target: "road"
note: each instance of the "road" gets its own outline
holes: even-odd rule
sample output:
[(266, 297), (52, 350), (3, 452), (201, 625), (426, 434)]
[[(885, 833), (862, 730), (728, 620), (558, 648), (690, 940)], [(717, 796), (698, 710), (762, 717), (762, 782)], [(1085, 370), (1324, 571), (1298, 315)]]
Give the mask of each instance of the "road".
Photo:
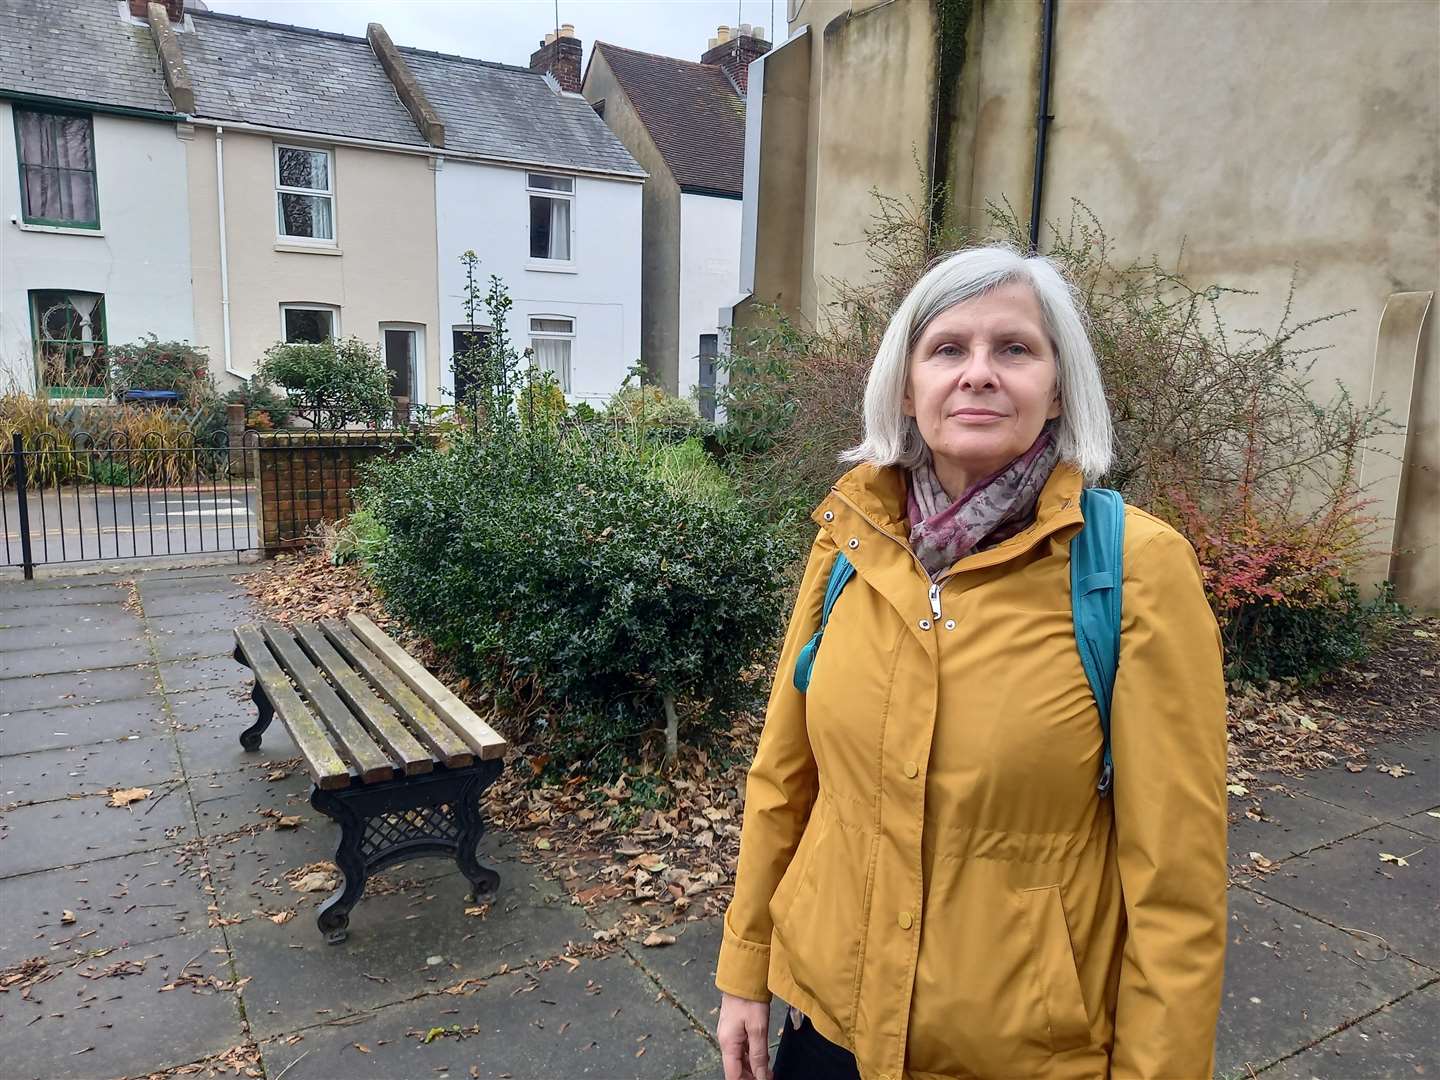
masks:
[[(237, 482), (215, 486), (177, 488), (71, 487), (28, 493), (29, 527), (33, 558), (36, 565), (254, 549), (258, 546), (258, 495), (254, 486)], [(17, 566), (22, 563), (21, 532), (16, 491), (8, 488), (0, 502), (0, 566)]]

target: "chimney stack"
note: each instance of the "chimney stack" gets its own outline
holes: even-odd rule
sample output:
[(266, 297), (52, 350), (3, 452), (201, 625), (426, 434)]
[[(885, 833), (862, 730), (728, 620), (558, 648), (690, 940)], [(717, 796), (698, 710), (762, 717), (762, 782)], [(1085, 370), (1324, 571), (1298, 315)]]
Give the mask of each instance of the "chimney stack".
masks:
[(573, 24), (565, 23), (559, 29), (558, 35), (555, 31), (548, 32), (538, 48), (530, 57), (529, 66), (533, 71), (553, 73), (562, 90), (580, 93), (583, 49), (581, 41), (575, 36)]
[(728, 74), (743, 96), (748, 89), (748, 66), (754, 60), (771, 50), (771, 43), (763, 39), (764, 28), (742, 24), (733, 31), (727, 26), (718, 27), (716, 36), (710, 40), (708, 49), (701, 57), (700, 63), (718, 65)]
[[(184, 17), (184, 0), (154, 0), (164, 8), (172, 25), (179, 25), (183, 23)], [(128, 8), (131, 16), (142, 21), (147, 21), (149, 0), (128, 0)]]

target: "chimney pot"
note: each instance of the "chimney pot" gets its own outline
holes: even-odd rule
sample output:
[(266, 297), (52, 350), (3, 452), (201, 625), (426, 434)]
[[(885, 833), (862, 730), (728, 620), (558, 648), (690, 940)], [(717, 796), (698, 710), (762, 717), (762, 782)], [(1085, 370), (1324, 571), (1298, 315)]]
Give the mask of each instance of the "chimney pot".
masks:
[(552, 74), (562, 91), (577, 93), (581, 90), (581, 63), (583, 56), (583, 42), (575, 36), (573, 24), (565, 23), (556, 31), (547, 32), (539, 47), (530, 57), (529, 66), (532, 71)]
[(730, 39), (730, 29), (724, 25), (717, 27), (716, 40), (717, 44), (728, 42)]
[(563, 23), (560, 28), (560, 37), (574, 37), (574, 25), (569, 23)]
[(553, 32), (547, 32), (542, 42), (542, 46), (551, 44), (556, 38), (556, 34)]
[(762, 26), (757, 26), (753, 28), (753, 37), (760, 40), (766, 40), (765, 35), (765, 28)]
[(738, 29), (739, 36), (752, 36), (752, 28), (751, 24), (741, 23)]

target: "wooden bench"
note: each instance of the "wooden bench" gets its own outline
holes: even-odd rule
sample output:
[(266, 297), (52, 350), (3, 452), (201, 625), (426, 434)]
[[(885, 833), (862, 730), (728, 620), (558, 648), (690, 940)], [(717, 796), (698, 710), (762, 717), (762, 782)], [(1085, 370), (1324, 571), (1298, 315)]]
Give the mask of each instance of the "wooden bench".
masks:
[(328, 943), (338, 943), (346, 938), (350, 911), (362, 896), (370, 873), (423, 854), (452, 855), (478, 897), (496, 891), (500, 875), (478, 863), (477, 847), (484, 831), (480, 797), (500, 773), (507, 742), (368, 618), (357, 614), (340, 621), (237, 627), (235, 658), (253, 671), (258, 720), (239, 736), (245, 751), (257, 751), (271, 719), (278, 714), (313, 776), (311, 804), (342, 827), (335, 860), (345, 880), (320, 908), (317, 922)]

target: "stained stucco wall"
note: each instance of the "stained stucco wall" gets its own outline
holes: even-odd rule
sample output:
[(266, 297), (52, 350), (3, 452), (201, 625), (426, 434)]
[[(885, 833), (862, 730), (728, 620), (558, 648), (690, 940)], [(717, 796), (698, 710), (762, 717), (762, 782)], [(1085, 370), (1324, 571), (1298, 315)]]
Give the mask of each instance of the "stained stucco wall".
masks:
[(604, 98), (606, 123), (649, 176), (644, 182), (642, 198), (641, 317), (640, 356), (649, 372), (670, 393), (680, 393), (678, 358), (680, 353), (681, 233), (680, 190), (644, 125), (606, 62), (603, 50), (594, 51), (581, 93), (593, 104)]
[(113, 344), (132, 342), (151, 332), (163, 340), (195, 341), (190, 274), (190, 229), (187, 219), (186, 150), (174, 123), (98, 113), (92, 115), (100, 227), (96, 232), (74, 230), (67, 233), (23, 228), (12, 107), (8, 101), (0, 101), (0, 388), (36, 389), (28, 291), (55, 289), (104, 294), (107, 338)]
[[(440, 382), (435, 181), (428, 157), (333, 145), (336, 247), (327, 254), (280, 250), (287, 242), (277, 236), (273, 148), (277, 141), (292, 145), (302, 141), (228, 130), (224, 132), (225, 201), (230, 292), (231, 366), (246, 376), (253, 372), (265, 350), (281, 338), (281, 303), (329, 304), (339, 309), (339, 333), (377, 344), (381, 339), (380, 323), (404, 323), (423, 327), (425, 370), (419, 376), (417, 400), (437, 402), (434, 389)], [(196, 333), (208, 349), (221, 388), (237, 383), (224, 374), (215, 131), (199, 127), (190, 145), (189, 166)]]
[[(1101, 220), (1120, 260), (1157, 255), (1198, 284), (1217, 282), (1258, 292), (1226, 303), (1231, 326), (1276, 326), (1295, 275), (1294, 314), (1301, 318), (1355, 309), (1309, 334), (1308, 343), (1327, 346), (1312, 370), (1318, 397), (1342, 387), (1364, 402), (1374, 386), (1396, 386), (1394, 372), (1376, 371), (1377, 328), (1391, 293), (1440, 288), (1440, 9), (1428, 1), (1145, 6), (1113, 0), (1062, 0), (1057, 11), (1043, 218), (1068, 218), (1071, 198), (1081, 199)], [(1040, 4), (984, 3), (971, 26), (981, 37), (977, 122), (968, 180), (973, 206), (1005, 195), (1028, 218)], [(1401, 551), (1372, 570), (1372, 577), (1390, 568), (1404, 596), (1423, 607), (1440, 605), (1440, 379), (1434, 313), (1423, 334), (1421, 375), (1412, 412), (1402, 518), (1393, 529), (1383, 520), (1380, 541), (1397, 543)], [(1381, 517), (1395, 514), (1399, 487), (1395, 464), (1375, 455), (1367, 468)]]

